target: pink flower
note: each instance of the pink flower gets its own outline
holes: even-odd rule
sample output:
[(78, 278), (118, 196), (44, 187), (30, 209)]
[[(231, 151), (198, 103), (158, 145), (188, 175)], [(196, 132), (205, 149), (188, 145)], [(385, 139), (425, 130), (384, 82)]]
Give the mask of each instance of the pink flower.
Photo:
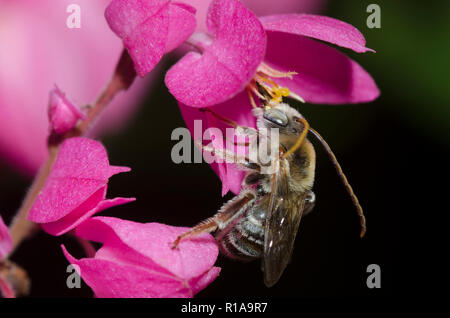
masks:
[[(188, 128), (194, 119), (205, 119), (205, 114), (194, 109), (213, 106), (214, 112), (227, 117), (244, 126), (256, 127), (255, 119), (251, 115), (250, 101), (245, 90), (256, 93), (256, 84), (267, 87), (275, 99), (281, 100), (282, 96), (288, 96), (311, 103), (334, 104), (369, 102), (378, 97), (379, 91), (371, 76), (358, 64), (335, 49), (315, 40), (324, 41), (362, 53), (371, 50), (366, 48), (364, 36), (351, 25), (328, 17), (304, 14), (283, 14), (258, 18), (237, 0), (216, 0), (212, 2), (207, 19), (208, 35), (194, 35), (189, 41), (195, 45), (199, 52), (190, 52), (171, 68), (166, 75), (166, 85), (178, 101)], [(230, 164), (221, 164), (216, 168), (223, 183), (223, 194), (229, 189), (235, 193), (239, 193), (243, 173)]]
[(139, 76), (143, 76), (153, 69), (160, 60), (164, 54), (176, 48), (194, 32), (196, 26), (195, 15), (195, 9), (189, 5), (175, 2), (168, 0), (113, 0), (106, 10), (105, 15), (107, 21), (112, 30), (121, 38), (130, 55), (134, 62), (136, 71)]
[(370, 75), (359, 65), (336, 50), (312, 39), (329, 42), (361, 53), (371, 50), (365, 47), (365, 39), (359, 31), (350, 25), (328, 17), (300, 14), (273, 15), (259, 19), (237, 0), (215, 0), (211, 5), (208, 17), (209, 38), (197, 38), (197, 46), (203, 53), (191, 52), (184, 57), (169, 70), (166, 77), (166, 84), (178, 101), (193, 107), (204, 107), (214, 105), (228, 100), (244, 90), (252, 80), (261, 82), (258, 76), (266, 76), (273, 79), (280, 85), (288, 88), (304, 98), (307, 102), (333, 104), (367, 102), (376, 98), (379, 92)]
[[(19, 0), (0, 0), (0, 107), (1, 111), (0, 122), (0, 159), (28, 174), (34, 174), (47, 157), (48, 120), (47, 115), (48, 93), (56, 83), (62, 88), (76, 105), (80, 106), (94, 101), (110, 79), (123, 48), (122, 44), (109, 28), (104, 18), (104, 11), (110, 0), (57, 0), (41, 0), (37, 1)], [(149, 88), (151, 76), (144, 79), (137, 79), (126, 94), (119, 94), (100, 117), (95, 128), (96, 135), (120, 129), (135, 112), (139, 104), (139, 100)], [(71, 15), (65, 11), (69, 5), (74, 3), (79, 5), (81, 10), (81, 28), (69, 29), (66, 24), (66, 19)]]
[(84, 281), (91, 287), (97, 297), (112, 297), (133, 298), (156, 297), (160, 298), (179, 297), (192, 297), (212, 282), (219, 274), (220, 268), (213, 266), (218, 255), (218, 248), (213, 237), (206, 234), (181, 242), (178, 249), (172, 249), (171, 244), (179, 235), (185, 232), (187, 228), (173, 227), (156, 223), (143, 224), (109, 217), (96, 217), (90, 219), (76, 228), (76, 235), (88, 240), (103, 243), (102, 247), (98, 250), (93, 258), (76, 259), (70, 255), (63, 245), (63, 252), (70, 263), (78, 266), (79, 272)]
[(75, 127), (79, 119), (85, 119), (86, 117), (77, 106), (73, 105), (66, 97), (65, 94), (60, 91), (58, 87), (56, 87), (50, 91), (48, 110), (48, 114), (50, 125), (50, 130), (53, 131), (57, 134), (62, 134), (69, 131)]
[(127, 167), (110, 166), (106, 151), (101, 143), (87, 138), (77, 137), (64, 141), (60, 148), (58, 155), (44, 186), (30, 210), (28, 219), (36, 223), (40, 223), (45, 231), (53, 235), (62, 235), (75, 227), (94, 214), (108, 208), (135, 200), (134, 198), (122, 198), (106, 199), (107, 184), (110, 177), (118, 173), (130, 171)]
[(8, 254), (12, 248), (12, 239), (9, 233), (8, 227), (5, 224), (0, 214), (0, 260)]

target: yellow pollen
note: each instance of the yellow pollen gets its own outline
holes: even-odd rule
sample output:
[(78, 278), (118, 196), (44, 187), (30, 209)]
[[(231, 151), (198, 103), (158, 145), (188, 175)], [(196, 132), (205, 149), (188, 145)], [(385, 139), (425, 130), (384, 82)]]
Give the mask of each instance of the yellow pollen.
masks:
[(278, 86), (276, 82), (269, 78), (258, 74), (256, 78), (256, 82), (265, 89), (268, 94), (269, 94), (271, 98), (271, 102), (281, 103), (283, 97), (286, 97), (290, 95), (290, 92), (288, 88)]
[(279, 99), (281, 103), (282, 97), (286, 97), (290, 95), (290, 92), (288, 88), (282, 87), (275, 87), (274, 86), (273, 91), (275, 94), (275, 98)]

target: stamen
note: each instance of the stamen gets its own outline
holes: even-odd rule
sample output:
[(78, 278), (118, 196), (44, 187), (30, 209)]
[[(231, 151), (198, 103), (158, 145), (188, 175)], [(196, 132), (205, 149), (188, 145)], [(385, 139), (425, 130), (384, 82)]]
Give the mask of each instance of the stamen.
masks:
[[(266, 106), (273, 103), (275, 104), (282, 103), (284, 97), (291, 97), (294, 99), (304, 103), (305, 101), (302, 97), (292, 92), (286, 87), (281, 87), (271, 78), (287, 78), (292, 79), (292, 76), (298, 74), (295, 72), (284, 72), (276, 70), (264, 63), (261, 63), (253, 80), (248, 84), (247, 89), (251, 104), (254, 108), (258, 107), (255, 102), (253, 98), (252, 92), (263, 101), (265, 101)], [(265, 90), (265, 96), (260, 93), (258, 86)]]
[(257, 82), (262, 82), (260, 81), (268, 83), (274, 86), (274, 87), (278, 87), (277, 83), (272, 80), (269, 78), (265, 76), (264, 77), (264, 73), (259, 73), (258, 71), (256, 78), (257, 76)]
[(267, 75), (273, 78), (287, 78), (292, 79), (292, 76), (299, 74), (296, 72), (283, 72), (272, 68), (266, 64), (262, 62), (258, 68), (258, 71)]

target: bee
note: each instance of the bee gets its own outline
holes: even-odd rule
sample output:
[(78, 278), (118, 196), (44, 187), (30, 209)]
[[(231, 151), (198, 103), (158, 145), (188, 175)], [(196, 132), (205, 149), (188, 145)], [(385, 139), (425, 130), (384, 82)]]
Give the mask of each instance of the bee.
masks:
[[(267, 287), (273, 286), (280, 278), (290, 260), (296, 236), (302, 217), (312, 211), (315, 203), (315, 195), (312, 190), (315, 176), (316, 154), (313, 146), (307, 137), (308, 132), (314, 135), (325, 148), (355, 205), (360, 218), (362, 238), (366, 230), (365, 219), (362, 209), (335, 156), (326, 142), (308, 123), (301, 114), (287, 103), (279, 102), (269, 102), (262, 107), (258, 107), (253, 110), (257, 120), (257, 129), (238, 127), (250, 134), (262, 135), (262, 131), (273, 128), (279, 129), (278, 153), (274, 155), (272, 173), (262, 173), (264, 166), (258, 162), (245, 160), (240, 164), (247, 172), (242, 184), (242, 188), (239, 194), (224, 204), (215, 216), (205, 220), (177, 238), (172, 245), (174, 249), (181, 240), (206, 232), (214, 233), (221, 253), (229, 257), (242, 260), (262, 259), (262, 267), (264, 274), (264, 282)], [(204, 150), (226, 157), (227, 153), (203, 146)], [(230, 121), (208, 110), (219, 119), (229, 123)]]

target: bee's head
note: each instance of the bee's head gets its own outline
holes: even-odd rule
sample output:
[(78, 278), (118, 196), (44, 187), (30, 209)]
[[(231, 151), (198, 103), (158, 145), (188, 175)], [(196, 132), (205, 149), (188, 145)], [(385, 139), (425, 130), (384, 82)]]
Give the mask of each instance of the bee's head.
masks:
[(285, 103), (278, 103), (276, 104), (271, 104), (266, 107), (265, 108), (262, 114), (262, 122), (265, 127), (270, 128), (277, 128), (281, 131), (279, 132), (290, 135), (297, 135), (301, 133), (304, 128), (302, 122), (298, 120), (303, 117), (299, 112), (287, 104)]

